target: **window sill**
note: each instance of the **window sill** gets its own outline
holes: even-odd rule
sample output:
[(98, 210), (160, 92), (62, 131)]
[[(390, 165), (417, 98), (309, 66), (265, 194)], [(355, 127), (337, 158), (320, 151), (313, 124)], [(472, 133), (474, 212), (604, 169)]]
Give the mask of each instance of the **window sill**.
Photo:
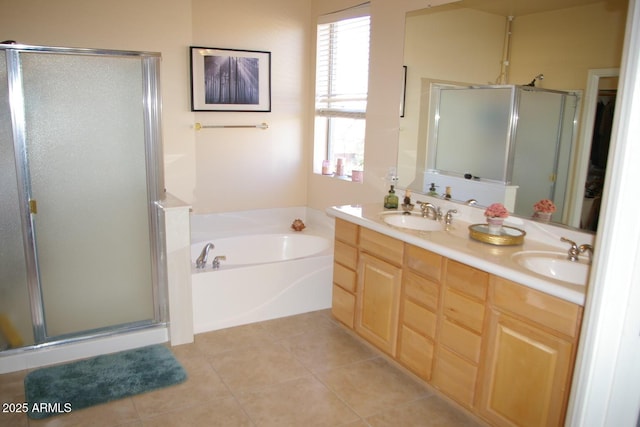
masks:
[(360, 184), (363, 182), (361, 181), (353, 181), (351, 176), (346, 175), (342, 176), (340, 176), (333, 174), (325, 174), (315, 173), (315, 175), (318, 175), (324, 177), (342, 181), (352, 182)]

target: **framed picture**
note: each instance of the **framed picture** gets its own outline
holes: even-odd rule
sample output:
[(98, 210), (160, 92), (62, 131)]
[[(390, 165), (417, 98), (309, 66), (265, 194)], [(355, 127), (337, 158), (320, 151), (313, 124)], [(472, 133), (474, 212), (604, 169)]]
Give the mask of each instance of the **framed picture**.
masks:
[(200, 47), (190, 47), (191, 73), (191, 111), (216, 111), (271, 112), (271, 83), (270, 79), (271, 67), (271, 52)]

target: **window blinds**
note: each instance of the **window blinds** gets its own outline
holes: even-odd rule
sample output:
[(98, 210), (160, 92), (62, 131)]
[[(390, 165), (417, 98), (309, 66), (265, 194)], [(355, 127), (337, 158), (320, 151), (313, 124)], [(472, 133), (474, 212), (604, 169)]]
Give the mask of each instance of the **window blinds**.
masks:
[(316, 80), (316, 115), (326, 117), (360, 118), (364, 119), (366, 110), (368, 85), (370, 19), (368, 15), (363, 16), (363, 9), (368, 12), (368, 8), (358, 8), (354, 17), (344, 17), (344, 13), (336, 15), (333, 22), (325, 22), (331, 15), (324, 17), (323, 22), (318, 24), (317, 45)]

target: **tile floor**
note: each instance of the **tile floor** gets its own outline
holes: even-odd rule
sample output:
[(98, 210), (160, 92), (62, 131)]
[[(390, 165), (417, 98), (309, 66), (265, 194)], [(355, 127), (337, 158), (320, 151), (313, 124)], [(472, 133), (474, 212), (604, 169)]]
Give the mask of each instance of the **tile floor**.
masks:
[[(482, 426), (436, 395), (348, 333), (331, 319), (329, 310), (310, 313), (197, 335), (193, 344), (173, 347), (174, 353), (186, 369), (189, 377), (185, 383), (164, 389), (42, 420), (30, 420), (24, 414), (14, 415), (0, 412), (0, 426), (225, 426), (303, 426), (341, 426), (350, 427), (373, 426)], [(25, 372), (0, 375), (0, 402), (22, 402), (24, 398), (23, 380)]]

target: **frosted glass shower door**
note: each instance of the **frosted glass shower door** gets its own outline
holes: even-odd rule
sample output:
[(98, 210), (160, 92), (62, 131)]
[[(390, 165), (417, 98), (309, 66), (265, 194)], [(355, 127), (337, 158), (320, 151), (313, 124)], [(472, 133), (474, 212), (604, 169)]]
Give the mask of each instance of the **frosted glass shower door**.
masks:
[(153, 286), (143, 113), (143, 68), (140, 58), (48, 53), (23, 53), (22, 66), (26, 124), (26, 147), (30, 179), (30, 197), (37, 212), (32, 214), (47, 336), (53, 337), (154, 319)]
[(6, 348), (34, 344), (27, 280), (26, 264), (18, 192), (18, 186), (9, 102), (6, 53), (0, 50), (0, 243), (0, 316), (5, 324), (15, 330), (20, 342), (5, 336), (0, 331), (0, 351)]
[(553, 200), (558, 208), (553, 218), (557, 220), (562, 219), (572, 142), (572, 124), (575, 114), (576, 102), (575, 95), (557, 92), (519, 89), (518, 121), (517, 132), (515, 136), (512, 184), (519, 186), (515, 207), (515, 214), (526, 216), (532, 215), (533, 204), (544, 198)]
[(484, 179), (507, 182), (507, 168), (509, 149), (509, 140), (512, 112), (513, 87), (484, 87), (482, 88), (444, 88), (440, 90), (440, 101), (438, 107), (437, 134), (435, 158), (435, 170), (461, 176), (468, 174)]

